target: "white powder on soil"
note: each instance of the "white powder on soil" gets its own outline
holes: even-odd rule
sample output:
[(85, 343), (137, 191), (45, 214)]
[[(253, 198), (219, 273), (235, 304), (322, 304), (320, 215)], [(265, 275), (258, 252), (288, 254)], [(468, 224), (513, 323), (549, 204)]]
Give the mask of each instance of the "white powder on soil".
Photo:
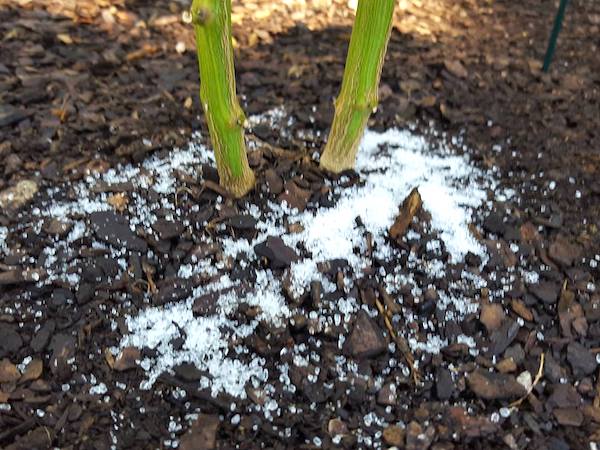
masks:
[[(304, 212), (293, 211), (285, 204), (270, 203), (267, 213), (253, 203), (244, 205), (245, 212), (257, 219), (257, 236), (251, 242), (242, 238), (212, 237), (196, 224), (187, 225), (200, 242), (223, 248), (225, 257), (235, 258), (242, 253), (257, 268), (254, 245), (265, 240), (267, 236), (280, 236), (289, 247), (305, 249), (283, 278), (275, 277), (269, 269), (256, 269), (256, 281), (250, 290), (238, 296), (234, 290), (222, 290), (241, 285), (224, 274), (223, 263), (210, 256), (179, 267), (178, 276), (186, 279), (198, 275), (214, 281), (196, 288), (187, 299), (157, 307), (148, 307), (126, 320), (130, 333), (122, 337), (119, 347), (132, 346), (154, 348), (156, 356), (143, 358), (141, 365), (146, 371), (146, 378), (141, 387), (150, 388), (159, 376), (185, 362), (192, 363), (204, 374), (199, 386), (209, 388), (214, 396), (222, 392), (244, 399), (247, 384), (268, 386), (267, 380), (287, 379), (287, 365), (281, 365), (280, 374), (268, 374), (264, 360), (239, 343), (255, 332), (261, 321), (269, 326), (280, 326), (292, 315), (284, 294), (284, 284), (288, 282), (291, 296), (301, 295), (313, 279), (322, 282), (324, 294), (333, 292), (337, 287), (317, 270), (317, 263), (338, 258), (347, 260), (356, 280), (364, 268), (372, 265), (367, 254), (366, 232), (372, 234), (375, 257), (389, 261), (399, 260), (401, 250), (388, 242), (387, 235), (402, 202), (413, 188), (418, 187), (425, 208), (431, 215), (431, 227), (440, 239), (428, 242), (428, 250), (440, 256), (443, 245), (453, 262), (460, 262), (469, 251), (487, 260), (486, 250), (469, 232), (473, 211), (484, 203), (488, 191), (496, 188), (494, 178), (471, 165), (467, 157), (455, 155), (442, 146), (434, 148), (424, 139), (408, 131), (390, 130), (384, 133), (366, 131), (355, 167), (362, 182), (351, 187), (331, 186), (333, 196), (338, 198), (333, 206), (315, 209), (313, 204)], [(56, 259), (57, 249), (70, 254), (74, 240), (88, 239), (92, 248), (105, 249), (119, 264), (117, 279), (124, 275), (127, 265), (125, 252), (94, 239), (82, 214), (111, 209), (106, 192), (98, 192), (97, 186), (131, 183), (136, 190), (153, 189), (161, 199), (155, 203), (134, 192), (124, 215), (133, 231), (139, 226), (152, 236), (157, 209), (169, 210), (175, 218), (181, 214), (174, 197), (182, 183), (177, 174), (200, 176), (200, 164), (214, 164), (212, 152), (198, 143), (200, 137), (196, 136), (186, 149), (178, 149), (163, 157), (154, 156), (139, 166), (120, 166), (101, 175), (92, 175), (72, 186), (76, 200), (64, 200), (59, 189), (48, 189), (49, 201), (31, 210), (39, 228), (44, 219), (50, 217), (74, 223), (68, 237), (43, 250), (48, 276), (44, 283), (60, 280), (76, 287), (80, 278)], [(405, 267), (396, 267), (392, 273), (379, 273), (382, 284), (402, 303), (398, 290), (401, 285), (410, 285), (414, 296), (420, 296), (429, 286), (420, 286), (411, 274), (414, 269), (425, 270), (432, 279), (446, 277), (446, 264), (438, 259), (422, 260), (410, 253)], [(310, 326), (317, 332), (327, 327), (342, 326), (362, 307), (373, 317), (378, 313), (349, 295), (353, 279), (345, 275), (346, 295), (335, 302), (325, 302), (309, 316)], [(447, 309), (446, 319), (458, 319), (478, 309), (477, 299), (464, 292), (487, 285), (481, 276), (465, 272), (460, 282), (451, 282), (446, 292), (440, 292), (439, 306)], [(420, 324), (426, 340), (420, 341), (412, 335), (407, 336), (412, 349), (436, 353), (449, 342), (438, 335), (432, 323)], [(211, 292), (218, 293), (216, 314), (201, 317), (193, 316), (192, 307), (196, 299)], [(236, 309), (243, 303), (257, 308), (258, 316), (241, 324)], [(296, 361), (317, 357), (299, 346), (292, 351)], [(402, 315), (393, 318), (404, 323), (421, 320), (404, 307)], [(268, 123), (281, 122), (286, 115), (277, 110), (263, 119)], [(0, 226), (0, 252), (6, 250), (7, 229)], [(338, 371), (355, 371), (355, 364), (341, 362)], [(286, 226), (291, 223), (299, 224), (302, 231), (291, 233)], [(275, 411), (278, 405), (269, 399), (265, 412)], [(405, 239), (421, 239), (417, 233), (410, 231)], [(474, 343), (465, 336), (458, 339), (473, 348)], [(261, 117), (250, 117), (251, 124), (261, 123)], [(340, 349), (347, 337), (342, 333), (338, 342)], [(181, 339), (184, 343), (174, 348), (173, 341)]]
[[(301, 243), (308, 252), (308, 256), (293, 264), (289, 272), (293, 291), (298, 295), (314, 280), (322, 281), (326, 293), (336, 289), (317, 271), (317, 263), (337, 258), (346, 258), (357, 277), (367, 265), (365, 231), (372, 233), (378, 256), (394, 257), (399, 253), (386, 240), (388, 230), (398, 213), (399, 206), (412, 188), (418, 187), (426, 210), (432, 215), (431, 226), (437, 231), (453, 261), (458, 263), (468, 251), (485, 258), (485, 250), (469, 232), (472, 211), (486, 199), (486, 188), (493, 187), (493, 180), (471, 165), (466, 157), (453, 155), (442, 149), (432, 150), (424, 139), (405, 131), (391, 130), (384, 133), (366, 132), (358, 157), (357, 170), (363, 183), (346, 189), (333, 187), (340, 197), (333, 207), (299, 213), (283, 205), (270, 203), (271, 212), (262, 217), (256, 205), (247, 204), (248, 213), (257, 218), (258, 236), (251, 242), (244, 239), (225, 238), (221, 242), (225, 255), (233, 258), (242, 253), (256, 260), (253, 247), (270, 235), (280, 236), (291, 248)], [(261, 358), (254, 356), (246, 364), (235, 357), (240, 353), (249, 353), (248, 349), (233, 348), (229, 345), (232, 335), (241, 338), (251, 335), (257, 326), (257, 320), (242, 326), (231, 318), (241, 301), (260, 307), (262, 320), (276, 324), (290, 315), (280, 282), (269, 270), (258, 270), (256, 283), (252, 292), (239, 299), (231, 291), (218, 299), (219, 311), (210, 317), (194, 317), (191, 309), (194, 299), (205, 293), (235, 284), (224, 275), (217, 284), (197, 289), (189, 299), (174, 304), (148, 309), (128, 319), (129, 335), (124, 337), (121, 346), (145, 346), (156, 349), (158, 356), (143, 361), (149, 378), (143, 387), (150, 387), (159, 375), (184, 362), (191, 362), (208, 375), (200, 384), (209, 387), (214, 395), (222, 391), (234, 396), (246, 397), (245, 386), (249, 381), (264, 382), (268, 377)], [(455, 314), (465, 314), (477, 308), (477, 304), (458, 296), (445, 295), (442, 302), (455, 305)], [(431, 334), (427, 342), (409, 341), (414, 349), (436, 352), (449, 342)], [(168, 174), (159, 176), (161, 191), (173, 192), (175, 181), (168, 178), (171, 169), (162, 169), (162, 163), (157, 161), (147, 166)], [(180, 161), (205, 162), (211, 156), (204, 147), (192, 143), (188, 150), (198, 156), (179, 157)], [(326, 325), (326, 313), (337, 316), (336, 320), (341, 321), (340, 310), (350, 299), (343, 298), (335, 305), (327, 305), (318, 318)], [(211, 260), (199, 260), (196, 267), (183, 266), (179, 275), (190, 276), (195, 273), (210, 272)], [(286, 231), (285, 223), (300, 223), (304, 231), (292, 234)], [(175, 350), (169, 342), (183, 334), (186, 340), (181, 349)], [(443, 277), (443, 265), (439, 261), (428, 269)], [(356, 306), (344, 312), (346, 321), (349, 317), (346, 313), (356, 312)], [(356, 220), (359, 216), (365, 226), (358, 228)]]

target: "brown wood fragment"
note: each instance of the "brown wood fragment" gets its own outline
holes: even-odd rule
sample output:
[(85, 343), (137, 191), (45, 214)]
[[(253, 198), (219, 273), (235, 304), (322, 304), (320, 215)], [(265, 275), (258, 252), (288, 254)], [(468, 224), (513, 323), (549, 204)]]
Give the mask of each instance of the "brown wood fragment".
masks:
[(398, 215), (394, 223), (391, 227), (389, 231), (391, 238), (395, 240), (399, 240), (404, 236), (410, 225), (414, 217), (420, 209), (422, 205), (422, 200), (417, 188), (413, 188), (413, 189), (403, 202)]

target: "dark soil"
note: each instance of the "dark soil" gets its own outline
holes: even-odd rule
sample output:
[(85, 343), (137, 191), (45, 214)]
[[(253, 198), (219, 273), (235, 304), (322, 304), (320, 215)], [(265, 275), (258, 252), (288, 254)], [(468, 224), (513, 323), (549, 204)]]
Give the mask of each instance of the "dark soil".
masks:
[[(341, 353), (336, 345), (315, 346), (315, 334), (331, 345), (338, 338), (312, 328), (308, 315), (278, 329), (262, 329), (250, 346), (273, 365), (279, 362), (282, 349), (304, 344), (321, 357), (319, 383), (307, 383), (304, 371), (289, 375), (297, 393), (278, 393), (302, 413), (285, 412), (271, 420), (252, 408), (262, 402), (257, 393), (231, 407), (232, 399), (197, 388), (200, 374), (189, 364), (161, 376), (151, 390), (138, 389), (146, 374), (135, 362), (151, 350), (129, 348), (115, 360), (106, 350), (116, 345), (128, 325), (114, 318), (185, 297), (202, 279), (179, 285), (173, 274), (192, 254), (215, 255), (220, 249), (197, 247), (185, 219), (201, 232), (252, 236), (255, 224), (241, 213), (243, 202), (221, 201), (214, 169), (204, 167), (205, 182), (184, 178), (179, 206), (190, 213), (173, 225), (157, 222), (151, 235), (132, 231), (117, 213), (80, 214), (102, 243), (125, 248), (128, 277), (116, 277), (119, 264), (91, 245), (87, 235), (57, 257), (85, 279), (75, 292), (67, 282), (35, 283), (48, 274), (29, 262), (40, 261), (43, 246), (72, 231), (51, 220), (41, 229), (27, 228), (31, 208), (17, 209), (8, 204), (0, 211), (0, 227), (8, 227), (7, 254), (0, 259), (0, 447), (12, 449), (59, 448), (291, 448), (364, 448), (374, 446), (437, 450), (457, 448), (583, 449), (600, 440), (600, 386), (597, 356), (600, 351), (600, 131), (600, 3), (580, 0), (570, 2), (554, 62), (548, 75), (539, 71), (556, 6), (540, 0), (481, 2), (473, 0), (405, 1), (398, 11), (382, 76), (381, 105), (369, 124), (376, 129), (413, 126), (423, 134), (463, 138), (454, 150), (469, 153), (482, 168), (494, 170), (502, 186), (517, 192), (511, 201), (493, 201), (474, 226), (492, 256), (484, 271), (509, 277), (516, 266), (537, 270), (539, 283), (516, 283), (498, 306), (487, 304), (485, 290), (479, 314), (449, 325), (448, 335), (463, 333), (474, 338), (480, 352), (474, 359), (466, 346), (450, 345), (438, 355), (416, 354), (420, 381), (416, 385), (410, 374), (385, 372), (391, 358), (385, 350), (391, 337), (383, 314), (374, 320), (360, 312), (340, 333), (348, 334), (348, 346)], [(0, 1), (0, 193), (30, 179), (41, 191), (31, 204), (38, 207), (51, 199), (77, 197), (65, 184), (186, 145), (194, 129), (206, 132), (198, 100), (197, 72), (192, 31), (180, 21), (182, 6), (178, 3), (117, 0), (89, 1)], [(272, 1), (235, 2), (234, 32), (239, 93), (249, 116), (283, 105), (293, 120), (257, 123), (252, 132), (258, 148), (250, 160), (260, 179), (251, 199), (257, 204), (284, 199), (301, 207), (326, 201), (326, 178), (307, 157), (321, 147), (333, 114), (332, 99), (339, 87), (352, 17), (345, 4), (325, 2), (309, 11)], [(373, 273), (356, 284), (356, 297), (371, 307), (378, 303), (395, 308), (373, 274), (388, 262), (373, 262)], [(274, 237), (256, 250), (281, 276), (297, 254)], [(351, 382), (337, 380), (331, 363), (339, 353), (356, 358), (361, 376)], [(422, 319), (436, 320), (437, 287), (410, 305)], [(344, 263), (334, 261), (321, 269), (343, 293)], [(515, 379), (525, 370), (535, 379), (542, 361), (540, 376), (529, 395)], [(194, 304), (194, 314), (208, 314), (216, 300), (206, 297)], [(107, 391), (92, 395), (90, 374), (101, 374)], [(427, 260), (426, 242), (404, 242), (406, 246)], [(299, 300), (308, 311), (318, 310), (319, 294)], [(249, 273), (232, 263), (225, 270), (251, 282)], [(428, 240), (426, 215), (412, 224)], [(390, 427), (363, 419), (373, 411)], [(456, 267), (449, 265), (447, 283), (461, 276)], [(525, 395), (507, 418), (506, 407)], [(112, 194), (133, 193), (122, 185)], [(418, 322), (396, 324), (418, 330)], [(145, 259), (148, 248), (161, 257)], [(477, 267), (479, 262), (466, 260), (464, 266)], [(239, 314), (252, 318), (251, 308)], [(390, 392), (392, 379), (399, 391)]]

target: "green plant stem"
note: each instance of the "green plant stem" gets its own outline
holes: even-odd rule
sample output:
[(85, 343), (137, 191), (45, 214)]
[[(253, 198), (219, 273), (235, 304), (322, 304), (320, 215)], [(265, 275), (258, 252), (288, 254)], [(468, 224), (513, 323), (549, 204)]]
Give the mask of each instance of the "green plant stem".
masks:
[(321, 168), (337, 173), (354, 167), (357, 151), (369, 117), (378, 104), (378, 87), (382, 68), (390, 35), (395, 0), (359, 0), (356, 16), (351, 36), (341, 89), (335, 104), (335, 114), (330, 134), (320, 161)]
[(194, 0), (191, 9), (192, 19), (195, 31), (200, 77), (200, 97), (207, 121), (214, 151), (221, 185), (237, 198), (243, 196), (254, 186), (255, 178), (248, 162), (244, 137), (245, 116), (236, 96), (236, 90), (231, 33), (231, 0)]

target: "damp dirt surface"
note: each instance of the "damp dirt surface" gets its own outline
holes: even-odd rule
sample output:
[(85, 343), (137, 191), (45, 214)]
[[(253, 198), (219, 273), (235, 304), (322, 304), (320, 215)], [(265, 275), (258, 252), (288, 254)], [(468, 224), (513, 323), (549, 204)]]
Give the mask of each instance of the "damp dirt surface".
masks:
[(333, 116), (333, 99), (339, 88), (353, 14), (346, 1), (234, 2), (233, 17), (238, 91), (249, 120), (249, 161), (257, 176), (257, 188), (244, 200), (231, 200), (219, 187), (199, 103), (193, 34), (181, 18), (185, 6), (181, 2), (0, 0), (0, 392), (0, 449), (56, 448), (97, 449), (123, 448), (242, 449), (266, 448), (545, 449), (595, 449), (600, 437), (600, 234), (600, 4), (582, 0), (569, 3), (554, 62), (546, 75), (540, 68), (556, 6), (542, 1), (401, 1), (398, 6), (380, 88), (380, 107), (371, 119), (356, 170), (334, 177), (321, 173), (316, 162)]

